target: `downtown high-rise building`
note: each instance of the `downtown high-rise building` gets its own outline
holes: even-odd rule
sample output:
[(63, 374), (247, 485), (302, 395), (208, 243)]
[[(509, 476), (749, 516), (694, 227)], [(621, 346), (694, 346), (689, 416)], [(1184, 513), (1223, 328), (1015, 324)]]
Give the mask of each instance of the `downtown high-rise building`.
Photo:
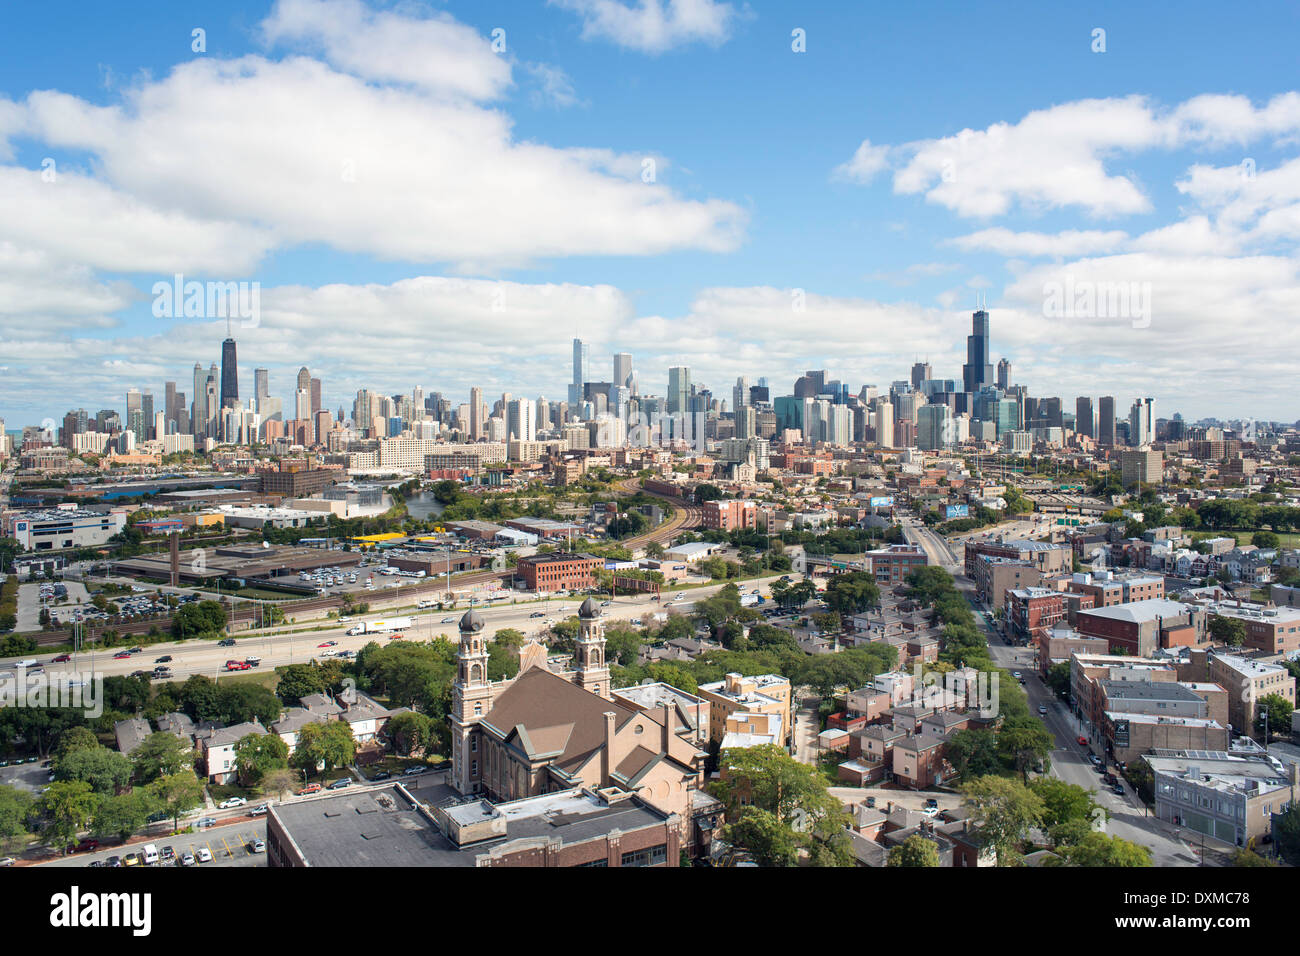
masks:
[(1075, 430), (1078, 435), (1096, 439), (1096, 427), (1092, 397), (1078, 397), (1076, 401)]
[(483, 418), (484, 406), (482, 389), (474, 386), (470, 391), (469, 414), (469, 441), (476, 441), (484, 435), (484, 423)]
[(506, 404), (506, 431), (507, 439), (528, 442), (535, 441), (536, 410), (533, 400), (525, 398), (513, 398)]
[(204, 437), (206, 433), (206, 424), (208, 417), (208, 412), (206, 406), (206, 373), (200, 364), (196, 362), (193, 369), (193, 401), (190, 419), (191, 433), (197, 439)]
[(580, 407), (584, 400), (584, 383), (589, 379), (589, 346), (576, 337), (572, 341), (572, 372), (571, 379), (568, 389), (568, 398), (570, 406), (574, 408)]
[(667, 413), (671, 415), (688, 413), (690, 409), (691, 383), (689, 367), (681, 366), (669, 367), (667, 399)]
[(1136, 448), (1141, 448), (1150, 444), (1154, 439), (1155, 430), (1154, 407), (1153, 398), (1136, 399), (1130, 410), (1129, 423), (1129, 445)]
[(259, 403), (270, 395), (269, 382), (269, 371), (265, 368), (256, 368), (254, 372), (254, 398)]
[(617, 387), (625, 387), (631, 389), (634, 376), (633, 357), (630, 353), (620, 352), (613, 355), (613, 375), (612, 384)]
[(733, 410), (738, 416), (742, 408), (752, 404), (750, 394), (751, 387), (748, 378), (744, 376), (737, 377), (736, 383), (733, 389)]
[(997, 367), (997, 388), (1005, 392), (1010, 387), (1011, 371), (1011, 363), (1005, 357), (999, 360)]
[(913, 389), (921, 391), (924, 383), (932, 378), (932, 369), (929, 363), (918, 362), (913, 364), (911, 371), (911, 384)]
[(990, 362), (990, 324), (988, 311), (981, 309), (972, 314), (972, 334), (967, 337), (967, 362), (963, 367), (963, 381), (964, 391), (969, 394), (978, 393), (984, 386), (994, 384), (993, 368)]
[(237, 357), (236, 342), (228, 333), (228, 337), (223, 341), (222, 346), (220, 389), (220, 409), (235, 408), (239, 406)]
[(1099, 445), (1106, 447), (1114, 447), (1116, 443), (1115, 428), (1116, 424), (1115, 405), (1115, 400), (1113, 396), (1104, 396), (1099, 399), (1098, 406), (1097, 440)]

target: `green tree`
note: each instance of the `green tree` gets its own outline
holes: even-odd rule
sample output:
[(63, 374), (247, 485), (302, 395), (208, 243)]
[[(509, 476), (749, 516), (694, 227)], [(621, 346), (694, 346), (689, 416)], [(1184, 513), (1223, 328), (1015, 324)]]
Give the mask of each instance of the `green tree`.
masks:
[(1020, 843), (1026, 838), (1029, 830), (1040, 826), (1046, 809), (1041, 798), (1020, 781), (1008, 778), (988, 776), (965, 783), (961, 788), (965, 804), (986, 845), (997, 854), (998, 865), (1010, 865), (1018, 859)]
[(68, 729), (59, 736), (57, 744), (52, 754), (52, 761), (56, 764), (64, 756), (76, 750), (88, 749), (95, 750), (101, 746), (93, 731), (84, 726), (76, 726)]
[(941, 866), (937, 845), (931, 840), (918, 834), (914, 834), (890, 850), (887, 859), (887, 867), (937, 867)]
[(96, 837), (115, 837), (123, 842), (146, 825), (148, 817), (157, 810), (159, 803), (146, 789), (138, 789), (121, 794), (101, 796), (93, 816), (90, 829)]
[(255, 786), (270, 772), (288, 767), (289, 747), (277, 734), (263, 734), (251, 733), (241, 738), (235, 745), (235, 765), (240, 782), (247, 787)]
[(42, 837), (50, 848), (62, 853), (76, 841), (81, 832), (87, 829), (99, 804), (99, 799), (87, 782), (75, 780), (52, 783), (36, 802), (35, 809), (40, 818)]
[(985, 776), (998, 774), (1003, 770), (999, 755), (997, 738), (993, 731), (985, 729), (965, 729), (951, 733), (946, 746), (946, 755), (956, 771), (960, 781), (966, 781)]
[(1256, 730), (1261, 734), (1265, 733), (1265, 712), (1267, 712), (1267, 730), (1270, 740), (1277, 736), (1279, 729), (1284, 733), (1290, 733), (1293, 704), (1284, 697), (1276, 693), (1271, 693), (1259, 699), (1256, 710), (1256, 718), (1255, 722)]
[(1092, 798), (1092, 792), (1082, 787), (1068, 783), (1057, 778), (1044, 776), (1029, 784), (1029, 789), (1041, 798), (1044, 806), (1042, 821), (1043, 826), (1052, 827), (1062, 823), (1079, 820), (1090, 823), (1094, 818), (1094, 813), (1098, 806)]
[(1055, 740), (1041, 721), (1028, 715), (1005, 717), (997, 735), (999, 752), (1007, 763), (1021, 774), (1023, 781), (1028, 782), (1028, 772), (1042, 767), (1045, 771)]
[(1230, 859), (1230, 866), (1237, 867), (1277, 867), (1278, 863), (1263, 856), (1254, 851), (1253, 847), (1238, 847)]
[(1246, 641), (1246, 629), (1243, 621), (1237, 618), (1215, 615), (1211, 615), (1207, 628), (1210, 635), (1217, 642), (1235, 647), (1241, 646)]
[(275, 689), (276, 696), (287, 705), (298, 705), (303, 697), (320, 693), (326, 688), (322, 669), (314, 662), (289, 664), (275, 669), (280, 678)]
[(792, 867), (797, 865), (802, 842), (799, 835), (775, 813), (756, 807), (745, 807), (737, 821), (726, 827), (726, 837), (733, 845), (744, 848), (751, 854), (758, 865), (766, 867)]
[(34, 800), (30, 793), (8, 785), (0, 785), (0, 853), (7, 855), (13, 853), (27, 832), (26, 822), (33, 806)]
[(118, 752), (99, 747), (95, 749), (78, 749), (60, 758), (54, 766), (55, 780), (62, 782), (86, 782), (97, 794), (110, 794), (128, 785), (134, 769), (129, 758)]
[(148, 786), (157, 802), (158, 806), (172, 817), (174, 827), (178, 827), (180, 815), (201, 806), (203, 801), (203, 787), (194, 772), (183, 770), (176, 773), (163, 776)]
[(390, 717), (386, 730), (396, 752), (404, 756), (422, 755), (435, 739), (430, 719), (425, 715), (410, 710)]
[(194, 755), (189, 743), (171, 732), (159, 731), (148, 736), (129, 756), (133, 765), (133, 778), (136, 785), (148, 784), (162, 776), (177, 773), (193, 765)]
[[(712, 792), (727, 808), (727, 819), (733, 823), (727, 828), (728, 840), (757, 854), (758, 850), (745, 843), (742, 837), (761, 824), (762, 830), (770, 834), (776, 823), (785, 827), (815, 865), (853, 865), (853, 855), (845, 830), (849, 819), (839, 800), (829, 793), (825, 779), (816, 768), (795, 761), (778, 745), (763, 745), (756, 747), (724, 750), (718, 757), (724, 774), (711, 787)], [(743, 822), (755, 810), (764, 811), (772, 819), (760, 818), (738, 830), (732, 827)]]
[(355, 757), (355, 742), (350, 725), (344, 721), (333, 720), (323, 723), (309, 723), (299, 731), (293, 755), (293, 765), (312, 774), (320, 770), (327, 772), (335, 768), (349, 765)]
[(1073, 866), (1088, 867), (1151, 867), (1151, 851), (1145, 846), (1117, 837), (1098, 832), (1091, 832), (1076, 843), (1059, 849), (1066, 862)]
[(849, 571), (833, 576), (828, 583), (825, 594), (826, 603), (830, 609), (843, 615), (850, 615), (861, 612), (879, 604), (880, 592), (872, 574), (860, 571)]

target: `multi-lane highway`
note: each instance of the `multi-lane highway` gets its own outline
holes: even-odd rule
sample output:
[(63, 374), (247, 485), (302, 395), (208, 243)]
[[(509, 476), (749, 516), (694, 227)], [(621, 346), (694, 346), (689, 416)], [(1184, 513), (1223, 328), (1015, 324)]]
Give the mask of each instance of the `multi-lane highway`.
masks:
[[(149, 645), (140, 653), (120, 659), (113, 658), (120, 648), (76, 654), (71, 661), (54, 664), (49, 653), (32, 655), (50, 675), (65, 671), (89, 671), (107, 676), (129, 674), (138, 670), (152, 671), (156, 657), (172, 656), (167, 665), (179, 681), (193, 674), (224, 675), (226, 661), (258, 656), (262, 670), (288, 664), (319, 660), (343, 650), (358, 650), (373, 640), (385, 644), (396, 639), (392, 634), (349, 635), (345, 632), (361, 621), (395, 616), (382, 612), (324, 625), (319, 630), (275, 634), (263, 631), (237, 635), (235, 647), (220, 647), (213, 641), (168, 642)], [(511, 627), (531, 636), (544, 632), (547, 620), (558, 620), (577, 613), (581, 596), (517, 604), (502, 603), (478, 608), (488, 633)], [(601, 613), (608, 620), (639, 620), (645, 615), (668, 610), (688, 611), (696, 601), (715, 594), (723, 585), (715, 584), (673, 593), (665, 592), (661, 602), (654, 602), (650, 595), (616, 596)], [(457, 625), (465, 609), (453, 611), (435, 611), (401, 615), (413, 617), (413, 626), (401, 632), (405, 640), (424, 640), (442, 636), (457, 640)], [(740, 583), (750, 588), (769, 585), (776, 575)], [(0, 661), (0, 673), (14, 672), (17, 658)]]

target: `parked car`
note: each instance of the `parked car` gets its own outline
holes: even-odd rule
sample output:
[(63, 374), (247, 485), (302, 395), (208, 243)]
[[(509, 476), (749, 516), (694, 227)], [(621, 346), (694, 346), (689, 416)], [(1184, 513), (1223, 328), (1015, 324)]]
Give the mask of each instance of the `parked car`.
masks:
[(209, 817), (204, 817), (199, 820), (197, 824), (198, 828), (206, 828), (214, 826), (217, 822), (215, 818)]
[(194, 854), (190, 852), (185, 852), (180, 859), (180, 864), (187, 867), (196, 865), (196, 860)]
[(391, 777), (391, 773), (386, 770), (378, 770), (368, 778), (372, 781), (376, 781), (389, 779)]
[(1118, 782), (1113, 785), (1112, 790), (1113, 793), (1118, 796), (1125, 796), (1125, 791), (1122, 785)]
[(340, 778), (330, 783), (327, 789), (334, 790), (342, 789), (351, 786), (353, 780), (349, 777), (343, 777), (345, 778)]
[(237, 796), (232, 796), (218, 805), (218, 809), (228, 809), (243, 806), (247, 804), (247, 799)]
[(1081, 746), (1087, 746), (1087, 737), (1080, 735), (1076, 737), (1077, 743)]
[(122, 860), (119, 856), (114, 855), (107, 858), (104, 862), (104, 866), (109, 867), (120, 867), (123, 865)]
[(205, 847), (200, 847), (197, 852), (197, 859), (199, 863), (208, 863), (213, 862), (213, 857), (210, 851)]
[(162, 847), (160, 854), (160, 859), (163, 864), (174, 864), (176, 859), (176, 855), (173, 847), (169, 845)]
[(140, 854), (136, 853), (130, 853), (125, 856), (122, 861), (124, 866), (128, 867), (142, 865), (143, 860)]
[(1046, 705), (1040, 705), (1038, 708), (1038, 712), (1040, 716), (1046, 716), (1048, 711)]
[(318, 783), (313, 783), (305, 786), (297, 791), (298, 796), (314, 794), (322, 792), (323, 787)]
[(259, 839), (255, 839), (250, 845), (251, 853), (258, 854), (264, 853), (266, 848), (263, 840)]
[(411, 776), (424, 773), (427, 768), (422, 765), (414, 765), (406, 768), (402, 773), (406, 776)]

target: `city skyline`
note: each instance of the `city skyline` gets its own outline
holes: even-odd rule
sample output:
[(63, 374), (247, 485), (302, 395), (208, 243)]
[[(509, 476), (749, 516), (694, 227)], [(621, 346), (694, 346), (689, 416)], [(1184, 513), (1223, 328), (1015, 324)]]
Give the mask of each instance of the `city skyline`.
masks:
[[(669, 367), (686, 366), (714, 388), (760, 372), (777, 381), (810, 367), (834, 367), (843, 380), (873, 382), (924, 354), (937, 369), (963, 365), (966, 314), (980, 296), (1002, 320), (1002, 355), (1034, 390), (1149, 395), (1187, 415), (1295, 420), (1300, 409), (1265, 383), (1286, 376), (1300, 349), (1292, 319), (1300, 294), (1292, 221), (1300, 95), (1270, 80), (1269, 65), (1289, 56), (1282, 39), (1225, 27), (1212, 60), (1178, 58), (1151, 70), (1132, 38), (1152, 36), (1151, 12), (1111, 11), (1106, 52), (1094, 52), (1093, 25), (1044, 12), (952, 11), (939, 28), (918, 12), (800, 11), (796, 26), (771, 13), (708, 2), (710, 29), (630, 19), (620, 32), (557, 4), (526, 11), (492, 4), (394, 10), (345, 0), (249, 2), (210, 15), (203, 52), (191, 51), (192, 23), (169, 10), (128, 44), (125, 25), (82, 3), (88, 29), (51, 47), (20, 21), (0, 42), (0, 195), (13, 212), (0, 227), (0, 280), (12, 293), (0, 315), (4, 352), (0, 415), (16, 423), (58, 414), (68, 366), (78, 368), (77, 404), (105, 405), (132, 385), (172, 380), (219, 337), (224, 317), (155, 317), (153, 287), (177, 277), (260, 283), (260, 315), (234, 328), (244, 353), (279, 377), (306, 361), (341, 393), (404, 382), (564, 395), (563, 355), (575, 336), (600, 353), (634, 351), (641, 382), (666, 380)], [(861, 65), (852, 36), (910, 36), (924, 24), (932, 67), (898, 103), (832, 80)], [(337, 109), (343, 117), (386, 116), (369, 142), (329, 138), (312, 153), (254, 157), (249, 147), (275, 128), (287, 143)], [(987, 50), (981, 71), (955, 73), (975, 17)], [(693, 91), (721, 71), (743, 78), (745, 95), (719, 87), (702, 114)], [(879, 69), (905, 69), (909, 44), (883, 44)], [(771, 150), (775, 131), (807, 142), (806, 157)], [(248, 136), (215, 140), (234, 107)], [(1015, 77), (1041, 66), (1052, 80), (1026, 91)], [(704, 124), (729, 134), (734, 146), (700, 145)], [(436, 177), (396, 175), (416, 163), (438, 156)], [(271, 89), (295, 91), (292, 116), (272, 107)], [(433, 111), (464, 137), (447, 139), (422, 121)], [(425, 66), (446, 50), (460, 51), (449, 73)], [(767, 97), (773, 116), (755, 119), (748, 96)], [(166, 125), (185, 132), (162, 143), (146, 132)], [(453, 222), (440, 210), (457, 197), (466, 215)], [(305, 162), (310, 203), (294, 199)], [(508, 183), (534, 183), (523, 202)], [(597, 81), (614, 64), (620, 83)]]

